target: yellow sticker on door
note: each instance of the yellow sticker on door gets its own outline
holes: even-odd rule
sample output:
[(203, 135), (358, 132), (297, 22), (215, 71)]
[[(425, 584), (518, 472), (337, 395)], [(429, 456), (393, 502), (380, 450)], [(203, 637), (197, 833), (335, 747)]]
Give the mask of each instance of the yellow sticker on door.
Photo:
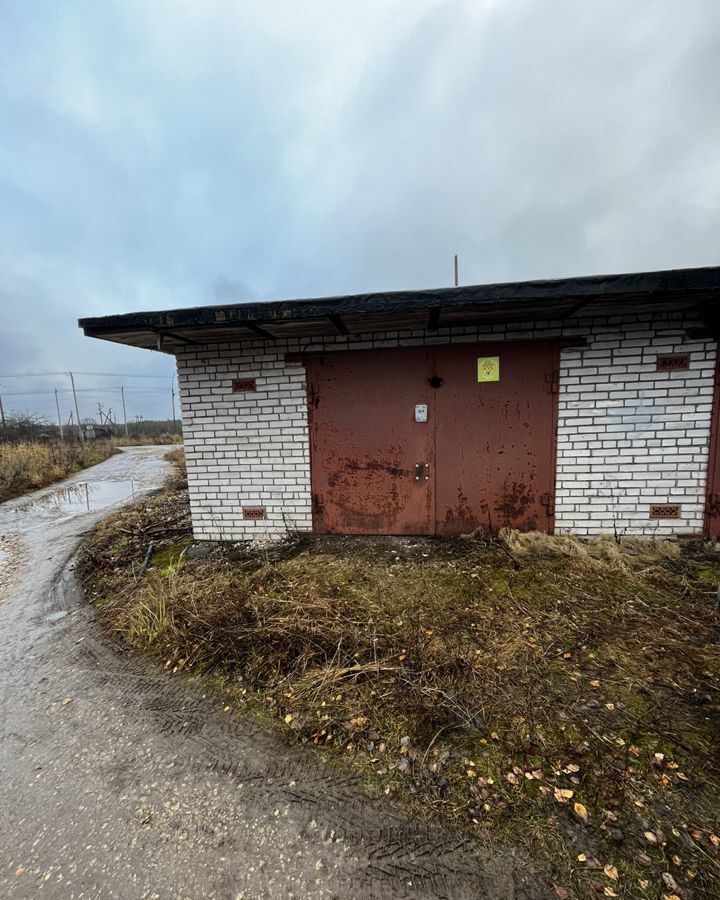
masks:
[(500, 375), (500, 370), (499, 357), (490, 357), (478, 358), (478, 382), (495, 382), (499, 381)]

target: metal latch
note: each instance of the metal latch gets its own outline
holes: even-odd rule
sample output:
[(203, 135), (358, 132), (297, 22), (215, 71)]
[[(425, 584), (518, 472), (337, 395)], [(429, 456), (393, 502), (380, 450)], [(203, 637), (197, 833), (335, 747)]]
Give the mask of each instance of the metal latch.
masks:
[(555, 516), (555, 503), (553, 495), (546, 493), (541, 495), (540, 500), (541, 503), (545, 508), (548, 516)]
[(430, 468), (429, 464), (424, 463), (420, 463), (415, 465), (415, 481), (428, 480), (430, 476), (429, 473)]

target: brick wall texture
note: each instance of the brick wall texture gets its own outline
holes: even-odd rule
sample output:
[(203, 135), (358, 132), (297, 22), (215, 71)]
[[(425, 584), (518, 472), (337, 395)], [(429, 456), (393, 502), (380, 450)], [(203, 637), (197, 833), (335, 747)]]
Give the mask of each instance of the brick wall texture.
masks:
[[(702, 532), (714, 379), (715, 342), (687, 339), (685, 328), (700, 324), (672, 314), (568, 319), (563, 323), (508, 324), (425, 332), (400, 331), (302, 341), (253, 341), (195, 346), (178, 352), (177, 361), (193, 523), (197, 538), (214, 540), (277, 539), (291, 529), (312, 530), (308, 426), (304, 365), (284, 362), (288, 353), (480, 341), (583, 336), (588, 346), (562, 350), (560, 372), (556, 501), (556, 531), (586, 536), (599, 533), (623, 533), (661, 536)], [(657, 354), (688, 353), (691, 363), (688, 371), (656, 372)], [(681, 519), (650, 519), (650, 504), (681, 504)], [(256, 378), (256, 392), (232, 393), (233, 379)], [(246, 520), (243, 508), (265, 506), (267, 519)]]

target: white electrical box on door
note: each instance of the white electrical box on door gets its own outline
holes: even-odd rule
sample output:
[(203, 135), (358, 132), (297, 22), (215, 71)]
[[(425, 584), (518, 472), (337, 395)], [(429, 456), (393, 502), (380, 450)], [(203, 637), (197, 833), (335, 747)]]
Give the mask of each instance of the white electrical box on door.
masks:
[(428, 418), (428, 408), (426, 404), (417, 404), (415, 407), (415, 421), (421, 423), (427, 422)]

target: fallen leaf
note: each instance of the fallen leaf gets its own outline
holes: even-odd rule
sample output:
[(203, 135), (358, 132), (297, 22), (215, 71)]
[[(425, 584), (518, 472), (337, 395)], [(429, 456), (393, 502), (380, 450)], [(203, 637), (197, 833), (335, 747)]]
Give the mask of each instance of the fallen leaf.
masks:
[(613, 889), (607, 886), (605, 886), (603, 892), (605, 896), (612, 897), (616, 897), (618, 896), (614, 891)]
[(615, 866), (610, 864), (606, 864), (603, 870), (605, 875), (609, 878), (614, 881), (618, 881), (618, 871)]
[(586, 825), (588, 821), (588, 813), (586, 808), (583, 804), (579, 802), (575, 802), (574, 807), (575, 814), (583, 821)]
[(293, 720), (293, 715), (291, 714), (287, 714), (284, 718), (284, 720), (286, 724), (290, 724)]
[(557, 897), (561, 900), (565, 900), (569, 897), (569, 893), (567, 889), (559, 885), (554, 885), (554, 890)]
[(653, 844), (657, 844), (657, 837), (653, 832), (649, 831), (645, 831), (644, 836), (649, 843)]
[(62, 701), (62, 705), (67, 705), (73, 702), (73, 699), (71, 698), (66, 698)]
[(663, 872), (661, 877), (666, 887), (673, 892), (677, 892), (680, 888), (671, 873), (667, 872)]
[(574, 791), (567, 789), (560, 789), (556, 788), (554, 792), (555, 799), (559, 802), (564, 803), (568, 800), (573, 797)]
[(710, 836), (710, 840), (714, 847), (720, 847), (720, 838), (717, 834), (711, 833)]

